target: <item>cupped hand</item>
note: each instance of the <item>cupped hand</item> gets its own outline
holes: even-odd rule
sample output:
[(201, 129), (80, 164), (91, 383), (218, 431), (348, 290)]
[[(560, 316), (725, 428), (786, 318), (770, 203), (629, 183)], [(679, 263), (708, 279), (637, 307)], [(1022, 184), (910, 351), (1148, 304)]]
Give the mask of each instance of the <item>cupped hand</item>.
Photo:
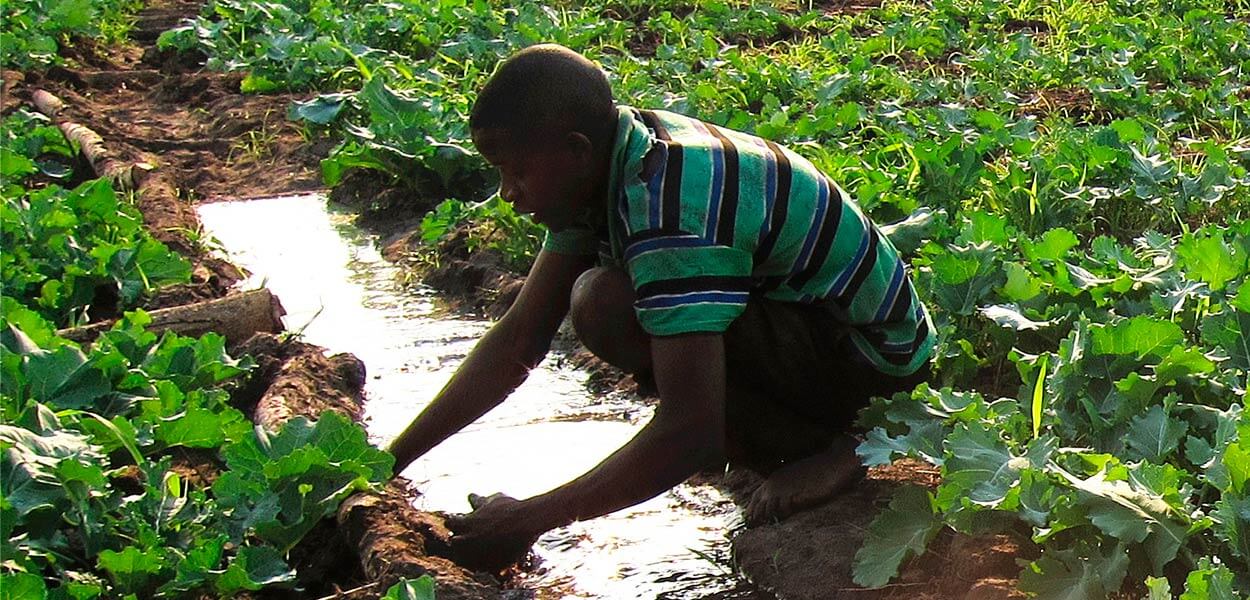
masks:
[(501, 493), (485, 497), (470, 493), (469, 501), (473, 511), (467, 514), (448, 516), (446, 524), (453, 534), (450, 540), (453, 557), (457, 562), (470, 567), (496, 571), (522, 560), (541, 533), (528, 524), (531, 520), (522, 502)]

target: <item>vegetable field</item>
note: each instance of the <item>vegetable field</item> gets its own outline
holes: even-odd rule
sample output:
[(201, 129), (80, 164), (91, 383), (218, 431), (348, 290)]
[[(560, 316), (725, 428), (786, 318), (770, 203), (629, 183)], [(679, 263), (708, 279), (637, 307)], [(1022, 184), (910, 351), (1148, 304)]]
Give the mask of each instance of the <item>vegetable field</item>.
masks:
[[(1035, 544), (1038, 558), (1021, 565), (1019, 588), (1040, 598), (1235, 598), (1250, 595), (1250, 320), (1250, 8), (1246, 0), (965, 0), (830, 2), (698, 0), (591, 0), (580, 2), (209, 0), (200, 16), (160, 36), (162, 49), (207, 56), (207, 68), (241, 72), (244, 93), (298, 92), (286, 115), (309, 135), (332, 135), (337, 144), (320, 165), (326, 186), (337, 186), (365, 170), (438, 207), (425, 217), (421, 238), (431, 246), (468, 223), (474, 248), (499, 252), (520, 272), (532, 261), (543, 232), (496, 197), (494, 176), (469, 144), (467, 117), (475, 92), (501, 58), (529, 44), (554, 41), (584, 53), (607, 70), (619, 103), (681, 112), (788, 144), (840, 182), (910, 259), (916, 287), (940, 330), (932, 380), (909, 393), (877, 400), (861, 417), (867, 433), (858, 453), (870, 467), (910, 456), (941, 469), (939, 486), (901, 488), (872, 526), (853, 570), (858, 585), (883, 587), (945, 527), (966, 533), (1012, 531)], [(25, 190), (25, 176), (58, 177), (58, 166), (33, 160), (68, 149), (32, 116), (7, 119), (5, 143), (3, 388), (5, 588), (63, 581), (53, 597), (84, 598), (206, 590), (225, 595), (287, 578), (282, 554), (347, 491), (369, 487), (389, 475), (389, 459), (344, 422), (300, 423), (272, 439), (258, 438), (223, 402), (217, 385), (249, 367), (223, 354), (220, 339), (155, 338), (137, 313), (87, 353), (56, 338), (53, 329), (83, 320), (92, 291), (108, 285), (124, 310), (153, 287), (187, 277), (187, 266), (138, 231), (133, 213), (104, 182)], [(47, 15), (97, 3), (14, 3), (5, 6), (5, 46), (46, 49), (65, 39)], [(186, 487), (162, 457), (174, 446), (218, 450), (231, 468), (208, 492)], [(309, 445), (310, 450), (255, 468), (281, 444)], [(143, 474), (137, 493), (109, 483), (126, 468)], [(318, 441), (341, 440), (335, 455)]]
[[(333, 411), (312, 422), (300, 416), (274, 432), (253, 425), (234, 399), (256, 365), (252, 357), (230, 357), (223, 336), (211, 333), (198, 337), (148, 331), (151, 316), (136, 308), (160, 289), (190, 279), (192, 263), (152, 237), (128, 193), (119, 192), (109, 180), (87, 178), (75, 169), (74, 147), (44, 117), (20, 109), (6, 117), (0, 148), (0, 229), (4, 248), (0, 260), (0, 453), (0, 598), (64, 599), (234, 596), (264, 589), (292, 589), (297, 582), (290, 551), (353, 492), (378, 489), (391, 476), (392, 456), (368, 444), (363, 428)], [(57, 329), (116, 316), (123, 317), (88, 348), (62, 337)], [(397, 583), (389, 598), (429, 598), (430, 579)]]

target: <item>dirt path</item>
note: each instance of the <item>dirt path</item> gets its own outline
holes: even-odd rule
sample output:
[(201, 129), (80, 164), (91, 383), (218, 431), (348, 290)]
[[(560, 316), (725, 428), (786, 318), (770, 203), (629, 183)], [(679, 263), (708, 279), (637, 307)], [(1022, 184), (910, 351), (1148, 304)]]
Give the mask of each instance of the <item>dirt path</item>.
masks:
[(3, 111), (10, 111), (12, 101), (28, 101), (34, 89), (46, 89), (65, 101), (68, 116), (95, 129), (122, 160), (148, 162), (170, 173), (178, 205), (158, 207), (167, 215), (148, 215), (153, 219), (164, 216), (173, 227), (194, 226), (197, 222), (191, 207), (196, 202), (305, 191), (321, 187), (317, 163), (334, 141), (304, 133), (284, 117), (294, 94), (246, 95), (238, 93), (242, 74), (203, 71), (199, 57), (158, 52), (154, 44), (160, 33), (197, 14), (201, 1), (155, 0), (139, 16), (131, 35), (138, 46), (101, 47), (82, 39), (62, 51), (68, 66), (51, 68), (41, 74), (5, 74), (12, 85), (5, 97)]

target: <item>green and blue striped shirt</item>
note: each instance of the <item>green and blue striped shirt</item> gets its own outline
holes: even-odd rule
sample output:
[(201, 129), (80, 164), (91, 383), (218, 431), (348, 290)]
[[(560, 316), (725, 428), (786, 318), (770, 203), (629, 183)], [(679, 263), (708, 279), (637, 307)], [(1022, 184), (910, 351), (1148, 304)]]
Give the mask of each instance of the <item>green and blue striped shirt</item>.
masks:
[(640, 110), (623, 106), (618, 108), (619, 118), (610, 174), (606, 224), (572, 228), (549, 236), (543, 248), (554, 253), (600, 254), (628, 270), (637, 293), (636, 312), (643, 330), (658, 336), (695, 332), (722, 332), (743, 312), (752, 292), (775, 300), (826, 305), (847, 328), (855, 350), (880, 372), (902, 376), (915, 372), (930, 356), (935, 339), (926, 309), (918, 299), (899, 253), (845, 192), (807, 160), (773, 142), (669, 112)]

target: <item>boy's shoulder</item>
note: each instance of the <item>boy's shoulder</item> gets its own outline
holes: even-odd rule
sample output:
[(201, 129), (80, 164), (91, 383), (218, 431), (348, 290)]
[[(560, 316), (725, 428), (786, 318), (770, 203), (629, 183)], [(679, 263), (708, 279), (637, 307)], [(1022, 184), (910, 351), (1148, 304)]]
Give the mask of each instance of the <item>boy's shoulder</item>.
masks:
[[(718, 125), (679, 113), (656, 109), (641, 109), (625, 106), (620, 106), (621, 119), (632, 121), (631, 127), (649, 138), (652, 145), (664, 145), (669, 155), (674, 150), (682, 150), (686, 161), (703, 162), (723, 162), (727, 160), (745, 165), (755, 162), (780, 164), (783, 168), (816, 176), (819, 172), (813, 164), (782, 144), (750, 133)], [(619, 137), (617, 143), (627, 143)]]

